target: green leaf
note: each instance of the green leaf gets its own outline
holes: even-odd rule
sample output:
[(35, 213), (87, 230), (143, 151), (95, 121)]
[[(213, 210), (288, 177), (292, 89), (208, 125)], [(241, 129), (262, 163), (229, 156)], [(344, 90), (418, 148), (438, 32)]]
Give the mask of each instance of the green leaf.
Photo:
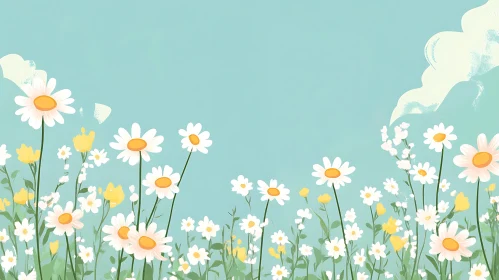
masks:
[(196, 280), (200, 279), (200, 276), (193, 272), (190, 272), (190, 273), (186, 275), (189, 279)]
[(144, 276), (143, 274), (142, 279), (153, 279), (153, 269), (151, 265), (152, 264), (147, 263), (146, 262), (145, 267)]
[(48, 228), (43, 239), (43, 244), (44, 246), (47, 242), (50, 235), (50, 233), (52, 233), (54, 229), (55, 228)]
[(16, 178), (19, 172), (19, 170), (16, 170), (11, 173), (11, 176), (14, 180)]
[(110, 260), (112, 264), (115, 264), (116, 261), (114, 257), (112, 256), (110, 256)]
[(79, 192), (80, 194), (87, 193), (88, 192), (88, 188), (82, 188)]
[(428, 255), (426, 255), (427, 260), (428, 259), (435, 269), (436, 271), (440, 270), (438, 268), (438, 265), (435, 259), (432, 257)]
[(25, 185), (28, 189), (33, 190), (34, 190), (33, 182), (32, 182), (29, 180), (24, 179)]
[(7, 178), (3, 178), (0, 183), (3, 184), (8, 184), (8, 182)]
[(214, 243), (211, 245), (211, 249), (216, 250), (223, 250), (224, 247), (222, 243)]
[(427, 275), (427, 279), (430, 280), (438, 280), (438, 278), (432, 273), (428, 270), (426, 270)]
[(216, 262), (215, 260), (211, 266), (213, 268), (220, 266), (222, 263), (222, 261), (220, 260), (216, 260)]
[(340, 221), (335, 221), (331, 224), (331, 228), (334, 229), (340, 226)]
[(302, 239), (304, 239), (308, 236), (305, 234), (300, 234), (300, 236), (298, 236)]

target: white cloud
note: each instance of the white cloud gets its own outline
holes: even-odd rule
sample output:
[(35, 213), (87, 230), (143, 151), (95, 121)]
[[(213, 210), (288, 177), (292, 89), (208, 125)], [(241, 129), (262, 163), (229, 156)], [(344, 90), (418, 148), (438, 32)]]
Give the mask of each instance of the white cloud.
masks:
[(24, 60), (20, 55), (16, 54), (10, 54), (0, 58), (0, 66), (2, 69), (4, 77), (10, 80), (20, 87), (24, 84), (31, 83), (32, 79), (36, 76), (41, 77), (45, 81), (47, 81), (47, 73), (42, 70), (36, 70), (36, 66), (34, 62), (30, 60)]
[(95, 119), (101, 124), (108, 118), (111, 113), (112, 109), (108, 106), (101, 104), (95, 103), (94, 116)]
[[(452, 88), (458, 83), (472, 80), (475, 76), (484, 74), (499, 65), (499, 0), (490, 0), (485, 4), (466, 12), (461, 22), (463, 32), (455, 32), (447, 31), (438, 33), (429, 39), (425, 47), (425, 56), (430, 65), (424, 72), (422, 76), (422, 87), (410, 90), (402, 95), (392, 113), (390, 124), (402, 116), (409, 114), (419, 114), (436, 111)], [(479, 95), (484, 87), (479, 83)]]

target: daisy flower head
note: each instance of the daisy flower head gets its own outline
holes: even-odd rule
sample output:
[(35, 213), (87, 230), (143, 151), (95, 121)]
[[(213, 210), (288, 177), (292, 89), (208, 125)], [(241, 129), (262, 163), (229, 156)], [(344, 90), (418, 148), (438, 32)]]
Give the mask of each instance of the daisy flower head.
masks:
[(443, 179), (440, 183), (439, 187), (442, 192), (447, 192), (445, 191), (449, 190), (451, 184), (445, 179)]
[(18, 277), (18, 280), (34, 280), (38, 279), (36, 277), (36, 271), (34, 270), (32, 271), (31, 272), (27, 274), (23, 272), (20, 273)]
[(42, 78), (35, 76), (33, 79), (31, 84), (24, 84), (21, 88), (27, 96), (15, 96), (15, 103), (22, 107), (15, 112), (16, 115), (21, 115), (21, 121), (24, 122), (28, 121), (29, 125), (35, 129), (39, 129), (42, 124), (42, 118), (47, 126), (52, 127), (54, 126), (56, 121), (57, 122), (64, 125), (64, 119), (60, 113), (71, 114), (75, 114), (75, 109), (69, 106), (75, 100), (69, 96), (71, 96), (71, 91), (67, 89), (60, 90), (52, 94), (56, 86), (56, 79), (51, 78), (46, 85), (45, 82)]
[(85, 263), (91, 262), (94, 260), (94, 256), (92, 247), (85, 247), (81, 245), (78, 246), (79, 251), (78, 255), (82, 260)]
[(97, 195), (96, 192), (90, 192), (90, 194), (85, 198), (83, 197), (79, 197), (78, 200), (80, 202), (80, 206), (83, 211), (88, 212), (86, 213), (91, 212), (95, 214), (99, 212), (98, 211), (102, 203), (101, 199), (97, 199)]
[(71, 148), (65, 145), (58, 149), (58, 151), (57, 155), (59, 159), (65, 160), (70, 159), (68, 158), (72, 155), (71, 151)]
[(241, 223), (239, 224), (242, 231), (243, 231), (247, 234), (250, 234), (255, 235), (255, 232), (259, 229), (260, 221), (257, 217), (250, 214), (248, 214), (247, 218), (243, 218)]
[(357, 272), (357, 280), (366, 280), (370, 277), (364, 272)]
[(4, 254), (1, 258), (1, 265), (4, 271), (7, 272), (11, 269), (16, 266), (17, 262), (17, 258), (11, 250), (6, 250)]
[(306, 257), (311, 256), (313, 253), (313, 248), (305, 244), (302, 244), (300, 248), (299, 247), (300, 254)]
[(185, 274), (187, 274), (191, 271), (191, 267), (189, 263), (182, 258), (179, 258), (179, 266), (178, 271), (181, 271)]
[(354, 225), (346, 225), (345, 230), (345, 235), (347, 243), (351, 241), (355, 241), (362, 237), (362, 233), (363, 235), (363, 230), (360, 229), (356, 223), (352, 224)]
[(469, 237), (469, 233), (466, 229), (458, 233), (458, 223), (455, 221), (449, 224), (449, 226), (445, 223), (440, 224), (438, 232), (431, 235), (430, 249), (429, 253), (433, 255), (438, 255), (438, 260), (442, 263), (444, 260), (460, 262), (462, 257), (469, 257), (473, 254), (468, 248), (476, 243), (476, 239), (472, 237)]
[(220, 229), (219, 225), (217, 225), (206, 216), (205, 215), (204, 219), (198, 222), (198, 226), (196, 227), (196, 231), (201, 233), (202, 237), (206, 238), (208, 240), (212, 240), (210, 239), (216, 237), (216, 234)]
[(271, 272), (272, 276), (272, 280), (280, 280), (284, 278), (287, 278), (289, 274), (288, 269), (287, 271), (286, 267), (278, 265), (274, 265), (276, 266), (273, 266)]
[(29, 223), (28, 219), (24, 218), (21, 223), (19, 222), (15, 222), (15, 227), (14, 234), (18, 237), (20, 241), (28, 242), (33, 239), (35, 233), (34, 226), (34, 225)]
[(108, 235), (103, 237), (103, 241), (108, 242), (110, 246), (114, 248), (117, 251), (121, 250), (127, 247), (130, 242), (129, 237), (129, 233), (131, 229), (135, 217), (132, 211), (126, 218), (122, 213), (116, 215), (111, 218), (111, 225), (106, 225), (102, 227), (102, 232)]
[(252, 189), (252, 183), (248, 181), (250, 180), (242, 175), (240, 175), (235, 179), (231, 180), (232, 187), (232, 191), (243, 196), (247, 196)]
[(410, 175), (414, 175), (413, 180), (418, 181), (422, 184), (433, 184), (434, 180), (438, 177), (435, 175), (436, 171), (435, 167), (430, 167), (430, 164), (427, 162), (423, 164), (422, 163), (418, 163), (418, 165), (414, 165), (412, 170), (409, 171)]
[(73, 234), (75, 229), (79, 229), (83, 228), (83, 224), (80, 220), (83, 216), (83, 212), (79, 209), (73, 210), (73, 202), (69, 201), (66, 205), (64, 209), (59, 205), (55, 205), (52, 210), (48, 212), (47, 216), (45, 219), (47, 228), (54, 228), (53, 234), (60, 236), (65, 235), (70, 236)]
[(356, 215), (355, 210), (356, 209), (352, 208), (351, 209), (346, 211), (345, 215), (345, 219), (344, 220), (348, 222), (354, 223), (356, 218)]
[(498, 149), (499, 145), (499, 134), (495, 135), (489, 143), (485, 134), (480, 134), (477, 139), (477, 145), (478, 149), (470, 145), (466, 144), (462, 145), (460, 148), (462, 155), (458, 155), (454, 157), (453, 161), (456, 166), (465, 168), (465, 170), (460, 173), (458, 177), (462, 179), (465, 178), (466, 182), (476, 183), (478, 179), (482, 182), (486, 182), (490, 180), (490, 173), (497, 175), (499, 175), (499, 165), (497, 162), (499, 159), (499, 153)]
[(210, 260), (210, 256), (209, 258), (208, 253), (205, 248), (200, 248), (199, 249), (197, 245), (195, 245), (190, 248), (189, 248), (187, 256), (188, 260), (191, 265), (195, 265), (199, 264), (204, 265), (206, 264), (206, 261)]
[(331, 241), (326, 240), (325, 242), (325, 246), (328, 252), (328, 256), (335, 258), (333, 259), (337, 259), (341, 256), (345, 256), (345, 247), (344, 240), (336, 237), (336, 238), (329, 240)]
[(386, 179), (386, 181), (382, 184), (384, 185), (384, 189), (388, 192), (394, 195), (398, 195), (399, 189), (399, 187), (396, 181), (392, 178), (388, 179)]
[(354, 257), (354, 264), (359, 266), (362, 267), (363, 267), (366, 260), (365, 253), (365, 251), (363, 247), (360, 251), (361, 252), (356, 252), (356, 255)]
[(382, 258), (386, 258), (386, 252), (385, 254), (386, 246), (387, 245), (382, 244), (381, 245), (379, 241), (371, 246), (371, 248), (369, 251), (369, 255), (374, 255), (374, 256), (376, 260), (380, 260)]
[(151, 129), (142, 135), (140, 125), (136, 123), (133, 123), (131, 129), (131, 134), (123, 128), (119, 128), (118, 135), (114, 135), (114, 137), (117, 142), (110, 143), (111, 148), (121, 151), (117, 157), (117, 159), (121, 159), (125, 162), (129, 162), (130, 165), (134, 166), (139, 162), (140, 156), (147, 162), (151, 161), (149, 153), (158, 153), (162, 151), (162, 149), (159, 145), (164, 142), (164, 136), (156, 136), (156, 129)]
[(429, 230), (431, 231), (435, 229), (440, 216), (438, 214), (436, 207), (432, 205), (425, 205), (423, 209), (418, 209), (415, 220), (417, 222), (424, 227), (425, 230)]
[(204, 154), (208, 154), (208, 149), (206, 149), (212, 145), (212, 140), (210, 140), (210, 132), (206, 131), (201, 132), (202, 128), (202, 124), (198, 123), (194, 125), (193, 123), (189, 123), (186, 129), (180, 129), (179, 134), (183, 137), (181, 141), (182, 147), (183, 148), (190, 152), (194, 152), (198, 151)]
[(452, 134), (454, 127), (452, 126), (445, 127), (443, 123), (438, 124), (440, 125), (436, 125), (432, 128), (430, 128), (422, 135), (426, 138), (423, 143), (429, 145), (429, 149), (437, 152), (441, 152), (444, 147), (447, 149), (451, 149), (452, 145), (451, 141), (457, 140), (457, 136), (454, 134)]
[(128, 237), (130, 241), (130, 246), (124, 249), (130, 254), (134, 254), (134, 259), (141, 260), (145, 259), (148, 263), (155, 259), (162, 261), (167, 260), (162, 255), (162, 253), (169, 253), (173, 248), (167, 244), (173, 241), (172, 237), (165, 237), (166, 230), (157, 231), (157, 224), (153, 222), (148, 226), (144, 223), (140, 223), (137, 231), (133, 226), (128, 233)]
[(273, 179), (271, 179), (269, 184), (268, 184), (261, 180), (258, 180), (257, 184), (258, 182), (259, 187), (258, 189), (262, 195), (261, 201), (271, 200), (270, 201), (276, 200), (280, 205), (284, 205), (284, 201), (286, 201), (290, 199), (289, 195), (290, 191), (289, 189), (285, 188), (284, 184), (278, 184), (277, 180)]
[(107, 152), (103, 149), (101, 150), (95, 149), (91, 151), (90, 150), (90, 155), (88, 159), (93, 161), (96, 166), (99, 167), (104, 164), (106, 164), (109, 160), (109, 158), (107, 156)]
[(10, 238), (6, 231), (6, 229), (2, 229), (1, 231), (0, 229), (0, 242), (2, 243), (6, 243)]
[(146, 195), (149, 195), (155, 192), (158, 198), (162, 199), (166, 197), (168, 199), (172, 199), (179, 191), (178, 184), (180, 180), (180, 176), (179, 173), (173, 173), (173, 169), (169, 166), (165, 164), (164, 168), (159, 167), (155, 168), (153, 166), (152, 172), (147, 174), (145, 180), (143, 180), (144, 186), (148, 187), (146, 190)]
[(349, 162), (344, 162), (338, 157), (334, 158), (333, 163), (331, 163), (328, 157), (323, 157), (323, 166), (316, 164), (313, 165), (314, 172), (311, 175), (319, 179), (316, 182), (317, 185), (322, 185), (326, 183), (330, 187), (334, 186), (337, 190), (342, 186), (343, 186), (347, 183), (351, 183), (351, 179), (347, 176), (351, 174), (355, 171), (355, 167), (349, 166)]
[(474, 264), (471, 268), (468, 274), (469, 274), (470, 277), (468, 278), (471, 280), (485, 280), (490, 274), (487, 269), (486, 265), (482, 264)]
[(362, 189), (360, 192), (360, 197), (363, 198), (363, 203), (369, 206), (372, 206), (374, 202), (378, 202), (382, 196), (381, 192), (379, 191), (377, 191), (377, 189), (373, 187), (368, 187), (366, 186), (363, 191)]
[(284, 245), (288, 243), (289, 243), (288, 237), (280, 230), (279, 231), (274, 233), (271, 237), (271, 242), (278, 245)]

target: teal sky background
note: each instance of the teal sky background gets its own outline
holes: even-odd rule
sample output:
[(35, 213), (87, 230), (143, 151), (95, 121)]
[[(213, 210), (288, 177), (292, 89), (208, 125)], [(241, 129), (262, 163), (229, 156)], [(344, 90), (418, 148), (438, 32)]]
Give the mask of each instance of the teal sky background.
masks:
[[(56, 1), (23, 3), (19, 1), (3, 2), (0, 9), (1, 40), (0, 57), (13, 52), (36, 62), (37, 67), (57, 79), (57, 89), (71, 89), (75, 109), (83, 108), (85, 114), (65, 115), (66, 124), (47, 129), (42, 176), (42, 190), (49, 194), (63, 172), (63, 162), (57, 159), (57, 148), (70, 144), (82, 126), (96, 132), (95, 148), (106, 149), (111, 161), (101, 168), (89, 170), (86, 184), (104, 187), (110, 182), (122, 185), (128, 195), (128, 186), (138, 184), (138, 169), (115, 159), (118, 153), (108, 146), (120, 126), (128, 130), (135, 121), (144, 129), (156, 128), (165, 138), (162, 153), (152, 155), (152, 161), (144, 164), (144, 174), (156, 166), (168, 164), (180, 173), (188, 153), (181, 148), (178, 130), (191, 122), (200, 122), (212, 135), (213, 144), (207, 155), (195, 153), (187, 169), (176, 204), (171, 233), (174, 238), (185, 240), (180, 230), (180, 220), (189, 216), (197, 220), (206, 215), (220, 225), (231, 221), (227, 213), (236, 204), (242, 217), (248, 213), (244, 199), (231, 191), (230, 181), (242, 173), (257, 186), (256, 181), (276, 179), (291, 189), (291, 200), (282, 207), (273, 202), (269, 210), (270, 225), (266, 236), (279, 229), (289, 229), (295, 218), (297, 209), (307, 206), (297, 193), (304, 186), (311, 188), (311, 204), (317, 209), (316, 195), (333, 191), (325, 186), (315, 186), (312, 165), (320, 162), (323, 156), (343, 158), (358, 169), (351, 177), (353, 182), (339, 191), (342, 209), (355, 208), (365, 236), (361, 243), (366, 245), (370, 232), (364, 225), (368, 218), (362, 214), (367, 209), (359, 195), (364, 186), (383, 188), (382, 181), (393, 176), (402, 185), (403, 173), (397, 169), (393, 159), (381, 147), (380, 129), (389, 123), (390, 115), (400, 96), (407, 90), (421, 86), (421, 74), (428, 65), (422, 52), (427, 40), (437, 32), (449, 30), (460, 31), (462, 14), (486, 1), (400, 1), (179, 1), (123, 2), (88, 1), (80, 3)], [(476, 136), (484, 131), (490, 139), (498, 131), (499, 68), (477, 78), (484, 83), (485, 89), (476, 109), (471, 104), (478, 91), (474, 82), (457, 84), (437, 113), (404, 117), (400, 121), (410, 122), (410, 141), (415, 143), (416, 160), (438, 165), (439, 156), (423, 145), (423, 131), (436, 124), (454, 125), (458, 138), (452, 151), (446, 154), (443, 176), (451, 182), (451, 189), (463, 191), (473, 199), (476, 187), (456, 178), (459, 171), (450, 160), (460, 151), (456, 148), (465, 143), (476, 145)], [(24, 93), (8, 79), (0, 78), (0, 144), (5, 143), (13, 158), (8, 161), (9, 170), (22, 169), (26, 178), (30, 171), (15, 159), (15, 149), (22, 143), (39, 147), (40, 134), (13, 114), (18, 107), (13, 98)], [(92, 117), (94, 102), (111, 106), (113, 111), (108, 120), (101, 125)], [(62, 191), (62, 203), (71, 199), (79, 157), (72, 157), (70, 181)], [(264, 204), (254, 190), (253, 214), (262, 217)], [(127, 202), (112, 210), (111, 215), (131, 210)], [(159, 212), (167, 214), (171, 202), (163, 200)], [(383, 204), (395, 201), (391, 195), (383, 191)], [(320, 230), (315, 221), (305, 231)], [(145, 196), (146, 207), (154, 202), (152, 196)], [(427, 200), (434, 201), (433, 191), (428, 191)], [(336, 213), (334, 204), (329, 204), (331, 213)], [(164, 218), (155, 222), (167, 226)], [(449, 191), (441, 198), (450, 200)], [(85, 227), (84, 232), (90, 235), (90, 227)]]

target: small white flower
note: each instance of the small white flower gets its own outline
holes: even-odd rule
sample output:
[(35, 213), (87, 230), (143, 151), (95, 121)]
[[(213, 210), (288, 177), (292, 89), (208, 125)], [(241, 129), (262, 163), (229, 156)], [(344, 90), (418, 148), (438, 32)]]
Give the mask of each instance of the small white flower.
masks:
[(184, 232), (189, 232), (193, 230), (194, 230), (195, 221), (190, 217), (186, 218), (188, 219), (182, 219), (181, 226), (181, 230), (186, 231)]
[(423, 164), (422, 163), (418, 163), (418, 165), (414, 165), (412, 170), (409, 171), (409, 174), (414, 175), (413, 179), (416, 181), (420, 182), (422, 184), (433, 184), (434, 180), (438, 177), (435, 175), (436, 171), (435, 167), (431, 167), (429, 163), (430, 162), (427, 162)]
[(242, 175), (239, 175), (237, 179), (231, 180), (232, 187), (232, 191), (236, 192), (236, 193), (241, 195), (245, 197), (246, 196), (247, 196), (252, 189), (252, 183), (248, 181), (250, 180)]
[(69, 180), (69, 176), (65, 175), (63, 177), (62, 175), (59, 179), (59, 183), (67, 183)]
[(345, 235), (347, 243), (351, 241), (355, 241), (362, 237), (363, 230), (360, 229), (356, 223), (352, 224), (354, 225), (346, 225), (345, 230)]
[(450, 194), (453, 198), (456, 194), (457, 193), (456, 190), (453, 190)]
[(33, 255), (33, 247), (29, 247), (31, 248), (25, 249), (25, 254), (28, 255)]
[(418, 274), (423, 278), (425, 278), (427, 275), (426, 271), (422, 270), (423, 269), (418, 269)]
[(297, 215), (302, 218), (311, 219), (312, 217), (312, 215), (309, 209), (307, 208), (303, 209), (300, 209), (297, 211)]
[(84, 263), (92, 262), (94, 258), (93, 250), (92, 247), (85, 247), (81, 245), (79, 245), (78, 248), (79, 248), (79, 252), (78, 256), (81, 258)]
[(483, 223), (487, 221), (488, 219), (489, 221), (490, 216), (489, 218), (489, 214), (487, 211), (486, 213), (482, 215), (479, 219), (479, 221)]
[(109, 158), (107, 156), (107, 152), (103, 149), (99, 151), (98, 149), (93, 149), (95, 150), (90, 151), (90, 155), (88, 159), (93, 161), (96, 166), (99, 167), (104, 164), (106, 164), (109, 160)]
[(1, 265), (4, 271), (7, 272), (11, 269), (16, 266), (17, 262), (17, 259), (13, 252), (9, 250), (6, 250), (4, 256), (1, 257)]
[(449, 203), (444, 201), (445, 200), (441, 200), (438, 205), (438, 212), (441, 213), (445, 213), (449, 208)]
[(134, 193), (135, 189), (135, 186), (134, 185), (130, 185), (129, 187), (129, 191), (132, 193)]
[(280, 230), (279, 231), (274, 233), (271, 237), (272, 243), (279, 245), (284, 245), (287, 243), (289, 243), (288, 237)]
[(64, 170), (69, 170), (69, 166), (70, 168), (69, 164), (65, 164), (64, 166)]
[(206, 216), (205, 216), (203, 220), (198, 222), (198, 227), (196, 227), (196, 231), (201, 233), (203, 237), (209, 240), (212, 238), (216, 237), (216, 234), (220, 229), (219, 225), (217, 225)]
[(298, 230), (304, 230), (305, 229), (305, 225), (303, 224), (299, 224), (298, 226)]
[(409, 160), (398, 160), (396, 163), (398, 168), (404, 170), (410, 170), (411, 168), (411, 164)]
[(365, 250), (362, 248), (360, 252), (360, 254), (358, 251), (354, 257), (354, 264), (359, 266), (362, 267), (363, 267), (366, 260), (365, 254)]
[(363, 272), (357, 272), (357, 280), (366, 280), (370, 277), (368, 275)]
[(350, 208), (352, 209), (346, 211), (345, 218), (344, 220), (348, 222), (354, 223), (356, 218), (356, 214), (354, 208)]
[(30, 224), (28, 220), (29, 219), (24, 218), (21, 223), (19, 222), (15, 222), (15, 229), (14, 234), (18, 237), (20, 241), (28, 242), (33, 239), (35, 232), (34, 228), (34, 224)]
[(344, 241), (343, 239), (339, 239), (336, 237), (335, 239), (331, 239), (331, 241), (325, 241), (325, 246), (328, 252), (328, 256), (335, 258), (333, 259), (337, 259), (341, 256), (345, 256), (345, 246)]
[(313, 248), (309, 246), (305, 245), (307, 244), (301, 244), (303, 245), (299, 248), (300, 252), (302, 255), (307, 257), (312, 255), (313, 251)]
[(490, 274), (488, 270), (487, 269), (486, 265), (480, 263), (478, 264), (474, 264), (468, 273), (470, 277), (469, 279), (472, 280), (485, 280)]
[(20, 273), (18, 277), (18, 280), (36, 280), (36, 271), (34, 270), (32, 271), (28, 274), (27, 274), (23, 272)]
[(425, 230), (434, 230), (438, 221), (439, 217), (437, 213), (436, 207), (432, 205), (425, 205), (423, 209), (418, 209), (415, 220), (417, 222), (424, 227)]
[(386, 258), (386, 256), (385, 252), (386, 246), (382, 244), (381, 245), (379, 241), (371, 246), (371, 248), (369, 251), (369, 255), (374, 255), (374, 256), (376, 260), (380, 260), (382, 258)]
[(88, 198), (81, 197), (77, 198), (80, 203), (80, 207), (83, 211), (88, 212), (86, 213), (91, 212), (95, 214), (98, 213), (99, 208), (102, 204), (102, 203), (101, 199), (97, 199), (96, 196), (97, 196), (96, 192), (92, 192), (86, 197)]
[(405, 221), (410, 221), (411, 219), (410, 215), (406, 215), (404, 218)]
[(383, 183), (384, 185), (384, 189), (388, 192), (394, 195), (398, 195), (399, 188), (397, 182), (392, 178), (388, 179), (385, 179), (387, 180)]
[(378, 202), (382, 196), (381, 192), (376, 190), (376, 188), (366, 186), (364, 189), (359, 192), (361, 193), (360, 197), (363, 198), (363, 203), (369, 206), (372, 206), (374, 202)]
[(451, 184), (445, 179), (443, 179), (440, 183), (439, 187), (441, 188), (439, 189), (443, 191), (441, 192), (446, 192), (450, 187)]
[(137, 193), (132, 193), (130, 197), (130, 201), (133, 202), (134, 202), (138, 201), (139, 197)]
[(117, 271), (115, 267), (112, 267), (111, 269), (111, 273), (115, 273)]
[(273, 266), (271, 271), (273, 280), (280, 280), (288, 277), (289, 273), (285, 267), (284, 266), (276, 265), (274, 266)]
[(66, 160), (72, 155), (71, 151), (71, 148), (66, 146), (64, 146), (60, 148), (59, 147), (57, 155), (59, 159)]
[(385, 271), (384, 275), (386, 279), (388, 279), (393, 278), (393, 274), (392, 274), (387, 271)]

